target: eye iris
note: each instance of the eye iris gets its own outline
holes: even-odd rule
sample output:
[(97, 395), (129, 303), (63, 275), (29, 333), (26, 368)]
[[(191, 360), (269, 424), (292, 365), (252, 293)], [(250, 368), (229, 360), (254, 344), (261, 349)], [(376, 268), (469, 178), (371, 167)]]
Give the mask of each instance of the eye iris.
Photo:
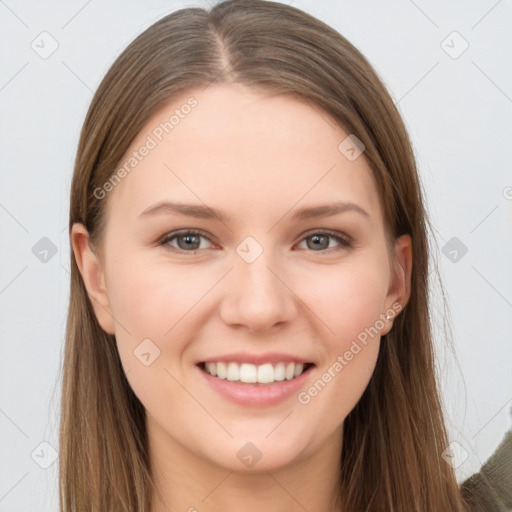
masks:
[[(186, 235), (182, 235), (178, 237), (177, 237), (179, 249), (192, 249), (194, 250), (199, 248), (200, 244), (200, 237), (197, 235), (192, 234), (188, 234)], [(181, 240), (186, 240), (185, 244), (180, 243)]]
[[(315, 234), (310, 237), (308, 237), (308, 240), (314, 240), (315, 242), (310, 246), (309, 242), (308, 244), (308, 248), (320, 248), (321, 250), (326, 249), (328, 248), (329, 244), (329, 239), (330, 237), (326, 235)], [(319, 243), (317, 242), (322, 239), (328, 243), (325, 244)]]
[[(179, 234), (166, 238), (163, 243), (169, 243), (173, 240), (177, 240), (178, 249), (188, 252), (199, 250), (201, 245), (200, 240), (204, 235), (198, 234), (190, 231), (189, 233)], [(335, 236), (325, 233), (316, 233), (304, 238), (307, 242), (308, 249), (315, 249), (321, 251), (329, 249), (329, 243), (330, 239), (338, 240), (337, 242), (345, 246), (349, 246), (350, 244)]]

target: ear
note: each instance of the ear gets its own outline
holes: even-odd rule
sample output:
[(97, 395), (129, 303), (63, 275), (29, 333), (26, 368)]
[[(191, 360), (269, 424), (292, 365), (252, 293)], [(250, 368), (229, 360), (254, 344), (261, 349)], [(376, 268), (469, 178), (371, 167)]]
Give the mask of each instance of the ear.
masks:
[(102, 262), (96, 253), (91, 247), (89, 243), (89, 235), (85, 226), (80, 223), (74, 223), (72, 227), (70, 238), (76, 262), (85, 285), (97, 319), (103, 330), (109, 334), (114, 334), (114, 322), (111, 310), (110, 303), (105, 283), (105, 277)]
[(385, 311), (393, 312), (393, 317), (389, 321), (385, 321), (386, 327), (381, 331), (381, 335), (387, 334), (391, 329), (393, 324), (393, 320), (406, 305), (410, 298), (412, 269), (412, 241), (410, 235), (406, 234), (401, 236), (396, 240), (395, 247), (396, 258), (392, 265), (393, 271), (391, 282), (385, 302)]

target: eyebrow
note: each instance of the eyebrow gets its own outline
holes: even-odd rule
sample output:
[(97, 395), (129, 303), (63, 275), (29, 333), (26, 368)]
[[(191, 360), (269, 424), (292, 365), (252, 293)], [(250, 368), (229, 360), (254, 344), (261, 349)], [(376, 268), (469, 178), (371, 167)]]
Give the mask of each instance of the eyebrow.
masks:
[[(230, 222), (230, 217), (221, 211), (206, 205), (177, 203), (166, 201), (162, 201), (150, 206), (141, 213), (138, 217), (152, 217), (157, 215), (168, 214), (181, 215), (205, 219), (214, 219), (224, 222)], [(370, 216), (368, 212), (358, 205), (354, 203), (342, 201), (316, 206), (306, 207), (295, 211), (291, 218), (293, 220), (302, 220), (326, 217), (345, 212), (352, 211), (360, 214), (370, 221)]]

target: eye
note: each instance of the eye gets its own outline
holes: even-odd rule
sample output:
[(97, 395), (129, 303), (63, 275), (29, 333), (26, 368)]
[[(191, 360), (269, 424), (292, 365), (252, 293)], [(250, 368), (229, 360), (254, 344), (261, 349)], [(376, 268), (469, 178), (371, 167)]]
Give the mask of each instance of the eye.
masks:
[[(176, 232), (172, 232), (164, 236), (158, 244), (166, 248), (172, 250), (195, 253), (196, 251), (207, 248), (201, 244), (201, 239), (211, 242), (207, 235), (200, 230), (189, 229)], [(348, 248), (352, 246), (351, 238), (338, 232), (320, 231), (307, 234), (302, 238), (301, 243), (306, 242), (307, 249), (313, 250), (315, 252), (321, 252), (334, 248), (329, 242), (333, 240), (343, 248)], [(176, 242), (175, 245), (170, 242)]]
[[(343, 247), (348, 248), (352, 246), (351, 239), (347, 236), (339, 233), (326, 231), (317, 231), (306, 235), (301, 241), (306, 243), (307, 248), (312, 250), (315, 252), (320, 252), (334, 248), (330, 244), (330, 240), (333, 240)], [(310, 239), (311, 243), (307, 243)]]
[[(205, 248), (201, 246), (201, 238), (209, 240), (207, 236), (200, 230), (182, 230), (184, 231), (170, 233), (164, 236), (164, 238), (160, 241), (160, 245), (164, 246), (167, 248), (181, 250), (187, 252), (192, 252)], [(177, 247), (171, 244), (175, 239), (177, 243)]]

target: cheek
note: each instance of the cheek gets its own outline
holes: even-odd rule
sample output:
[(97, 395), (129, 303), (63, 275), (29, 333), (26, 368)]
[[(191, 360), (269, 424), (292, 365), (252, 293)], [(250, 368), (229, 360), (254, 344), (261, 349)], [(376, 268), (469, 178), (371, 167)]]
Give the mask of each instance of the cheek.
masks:
[(375, 334), (375, 325), (380, 332), (383, 327), (380, 315), (384, 312), (383, 306), (386, 296), (385, 284), (388, 277), (382, 261), (368, 253), (367, 258), (360, 258), (348, 261), (346, 265), (342, 265), (324, 268), (321, 272), (316, 269), (309, 279), (304, 279), (304, 287), (301, 294), (307, 304), (327, 328), (326, 333), (326, 338), (333, 349), (344, 350), (346, 345), (350, 345), (351, 340), (358, 337), (364, 338), (364, 333), (369, 331)]
[(328, 329), (322, 328), (323, 335), (321, 341), (324, 353), (315, 379), (308, 388), (303, 389), (298, 402), (307, 407), (311, 404), (319, 409), (332, 411), (327, 422), (333, 429), (345, 418), (357, 403), (369, 383), (375, 367), (380, 347), (380, 332), (385, 325), (380, 315), (385, 312), (382, 308), (385, 298), (386, 270), (381, 260), (370, 253), (367, 259), (361, 258), (336, 267), (326, 268), (323, 273), (316, 272), (314, 279), (308, 280), (311, 284), (302, 290), (303, 296), (309, 298), (305, 301)]
[(199, 312), (197, 305), (206, 292), (212, 285), (213, 276), (204, 275), (190, 266), (181, 268), (168, 266), (164, 262), (152, 263), (141, 258), (131, 257), (111, 268), (109, 297), (113, 314), (116, 320), (116, 341), (121, 361), (131, 387), (146, 409), (151, 412), (159, 411), (163, 407), (187, 408), (187, 397), (172, 376), (181, 381), (179, 365), (195, 326), (195, 314)]
[(166, 262), (151, 263), (141, 258), (133, 258), (125, 261), (112, 270), (112, 290), (109, 294), (112, 310), (115, 317), (126, 326), (133, 336), (154, 337), (161, 340), (180, 320), (185, 318), (199, 302), (211, 285), (211, 277), (189, 266), (178, 267), (164, 264)]
[(193, 281), (200, 276), (173, 270), (164, 264), (151, 264), (141, 258), (131, 257), (119, 262), (110, 269), (109, 292), (110, 304), (115, 322), (115, 333), (118, 349), (122, 363), (136, 394), (143, 393), (145, 389), (158, 388), (158, 378), (161, 379), (165, 368), (170, 369), (183, 351), (187, 340), (182, 330), (194, 315), (193, 305), (202, 297), (204, 284)]
[(298, 401), (305, 410), (305, 414), (310, 413), (308, 417), (321, 418), (323, 419), (313, 421), (321, 423), (321, 427), (331, 431), (339, 427), (354, 408), (360, 400), (373, 374), (379, 351), (380, 341), (376, 339), (367, 345), (357, 342), (348, 346), (346, 351), (339, 351), (326, 365), (319, 368), (315, 379), (311, 381), (310, 386), (303, 390), (298, 397)]

